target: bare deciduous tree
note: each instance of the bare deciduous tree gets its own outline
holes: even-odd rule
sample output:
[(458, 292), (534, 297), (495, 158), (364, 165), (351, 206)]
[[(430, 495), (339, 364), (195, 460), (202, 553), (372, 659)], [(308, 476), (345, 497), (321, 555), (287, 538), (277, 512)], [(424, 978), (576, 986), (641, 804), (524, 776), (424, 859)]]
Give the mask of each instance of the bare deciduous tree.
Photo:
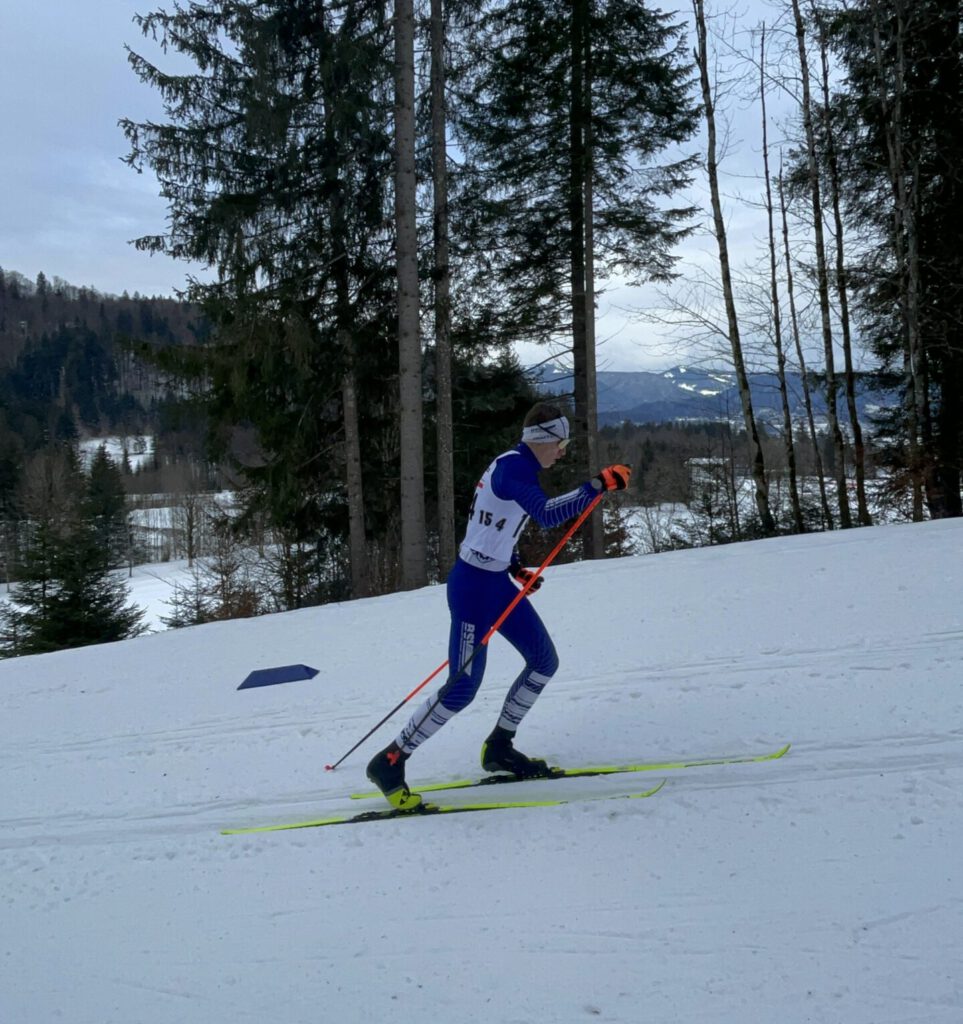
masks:
[(830, 110), (830, 91), (828, 49), (822, 22), (822, 17), (817, 6), (813, 3), (813, 17), (817, 28), (821, 62), (822, 124), (834, 229), (835, 253), (835, 280), (839, 306), (839, 317), (844, 363), (844, 385), (850, 428), (852, 432), (858, 520), (861, 525), (871, 525), (872, 521), (868, 507), (865, 483), (865, 445), (857, 407), (849, 306), (848, 276), (845, 258), (839, 165), (834, 128)]
[(795, 286), (789, 232), (789, 226), (783, 172), (781, 165), (778, 180), (786, 279), (786, 288), (791, 327), (799, 369), (811, 445), (814, 459), (824, 525), (827, 530), (833, 529), (833, 519), (828, 500), (823, 462), (821, 455), (806, 362), (799, 324), (795, 293)]
[(903, 98), (907, 70), (904, 43), (907, 9), (901, 1), (895, 6), (895, 62), (885, 56), (881, 33), (882, 13), (877, 2), (871, 5), (873, 20), (873, 40), (877, 77), (878, 97), (884, 128), (890, 183), (893, 194), (893, 244), (899, 276), (899, 298), (903, 322), (908, 409), (908, 438), (913, 489), (913, 520), (920, 521), (923, 517), (923, 495), (933, 490), (932, 473), (927, 472), (926, 453), (932, 442), (932, 422), (929, 399), (929, 375), (921, 331), (920, 304), (921, 282), (916, 185), (919, 177), (905, 146)]
[(720, 272), (728, 325), (728, 335), (742, 408), (743, 418), (750, 446), (751, 474), (754, 482), (756, 507), (762, 529), (767, 534), (774, 532), (775, 526), (769, 505), (768, 490), (764, 458), (753, 408), (743, 352), (731, 276), (726, 228), (722, 208), (718, 171), (714, 96), (710, 76), (708, 42), (705, 13), (703, 0), (692, 0), (696, 22), (697, 46), (695, 55), (700, 75), (707, 133), (707, 153), (706, 162), (713, 216), (714, 232), (719, 252)]
[(805, 25), (798, 0), (792, 0), (800, 65), (802, 92), (802, 114), (806, 145), (807, 165), (812, 206), (816, 269), (826, 374), (827, 419), (835, 450), (835, 471), (840, 527), (847, 528), (853, 526), (848, 498), (845, 463), (845, 447), (837, 412), (837, 385), (824, 232), (821, 187), (811, 101), (810, 76)]
[(773, 340), (777, 358), (777, 372), (783, 416), (783, 430), (789, 481), (790, 500), (795, 528), (800, 534), (805, 528), (799, 494), (792, 420), (786, 377), (786, 358), (782, 335), (782, 321), (779, 295), (773, 201), (769, 163), (768, 130), (766, 106), (766, 31), (763, 25), (760, 42), (760, 98), (762, 121), (762, 149), (765, 185), (765, 201), (767, 218), (770, 278), (771, 312), (773, 328)]

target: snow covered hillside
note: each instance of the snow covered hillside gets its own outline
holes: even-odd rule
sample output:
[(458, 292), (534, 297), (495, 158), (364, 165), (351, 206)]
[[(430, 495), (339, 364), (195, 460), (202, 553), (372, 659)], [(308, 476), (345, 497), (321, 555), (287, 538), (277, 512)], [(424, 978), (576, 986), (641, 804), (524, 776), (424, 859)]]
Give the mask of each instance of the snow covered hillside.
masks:
[[(947, 521), (784, 539), (552, 569), (535, 600), (556, 639), (563, 665), (519, 733), (519, 747), (565, 765), (719, 755), (794, 746), (781, 761), (667, 771), (665, 788), (652, 797), (225, 837), (220, 828), (302, 819), (365, 808), (347, 797), (365, 785), (364, 763), (404, 722), (401, 714), (332, 774), (322, 771), (444, 658), (447, 617), (442, 588), (154, 635), (114, 645), (0, 663), (0, 1021), (12, 1024), (307, 1024), (382, 1021), (507, 1024), (601, 1021), (662, 1024), (960, 1024), (963, 1018), (963, 522)], [(518, 658), (497, 638), (479, 699), (411, 758), (408, 777), (413, 781), (472, 775)], [(496, 792), (521, 797), (630, 793), (656, 781), (647, 775), (526, 783)], [(320, 668), (314, 680), (238, 692), (249, 670), (293, 662)], [(445, 802), (472, 799), (477, 790), (450, 793)]]

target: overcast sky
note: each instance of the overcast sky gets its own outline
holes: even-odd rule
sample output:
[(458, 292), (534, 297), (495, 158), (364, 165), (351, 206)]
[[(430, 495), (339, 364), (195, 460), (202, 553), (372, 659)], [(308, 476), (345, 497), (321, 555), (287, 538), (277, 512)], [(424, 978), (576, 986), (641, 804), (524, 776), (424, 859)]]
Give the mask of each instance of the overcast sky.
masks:
[[(185, 285), (189, 268), (168, 258), (139, 253), (129, 240), (165, 229), (166, 208), (152, 173), (138, 174), (121, 161), (128, 147), (117, 121), (124, 116), (139, 120), (162, 117), (159, 97), (136, 78), (126, 62), (125, 44), (170, 66), (132, 22), (135, 12), (146, 13), (157, 5), (135, 0), (74, 0), (54, 5), (0, 0), (0, 94), (3, 98), (0, 131), (0, 266), (34, 279), (38, 272), (109, 293), (134, 292), (150, 295), (170, 295)], [(613, 287), (599, 298), (600, 369), (656, 369), (678, 362), (677, 353), (658, 341), (654, 327), (637, 324), (624, 308), (654, 301), (654, 291)], [(704, 238), (686, 244), (686, 256), (699, 262), (710, 246)], [(742, 213), (735, 213), (736, 244), (741, 235), (750, 240), (754, 230)], [(522, 352), (525, 362), (543, 352)]]
[(0, 141), (0, 265), (34, 279), (39, 271), (109, 293), (132, 292), (166, 295), (185, 285), (186, 268), (167, 258), (138, 253), (128, 240), (164, 228), (166, 210), (153, 175), (139, 175), (121, 161), (128, 148), (117, 122), (122, 117), (146, 118), (160, 116), (159, 98), (138, 82), (126, 63), (125, 42), (137, 48), (145, 43), (131, 19), (135, 11), (150, 9), (129, 0), (73, 0), (60, 4), (37, 4), (0, 0), (0, 93), (3, 97)]

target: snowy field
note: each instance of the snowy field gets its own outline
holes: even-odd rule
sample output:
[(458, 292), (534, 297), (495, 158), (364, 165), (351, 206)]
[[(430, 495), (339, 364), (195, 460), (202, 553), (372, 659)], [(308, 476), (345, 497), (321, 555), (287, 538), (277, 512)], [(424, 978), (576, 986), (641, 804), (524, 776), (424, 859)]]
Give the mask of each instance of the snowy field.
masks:
[[(364, 785), (364, 763), (403, 724), (401, 714), (332, 774), (323, 771), (445, 657), (446, 610), (442, 588), (148, 636), (124, 643), (0, 663), (0, 1020), (6, 1024), (316, 1024), (385, 1021), (504, 1024), (604, 1021), (644, 1024), (959, 1024), (963, 1019), (963, 522), (949, 521), (774, 540), (552, 569), (535, 601), (557, 640), (562, 666), (518, 734), (521, 748), (568, 765), (765, 751), (791, 739), (792, 751), (779, 762), (673, 771), (655, 797), (243, 836), (221, 836), (220, 828), (316, 817), (363, 808), (346, 797)], [(408, 762), (412, 781), (471, 775), (518, 659), (496, 638), (482, 694)], [(496, 792), (528, 797), (630, 792), (656, 781), (648, 775), (522, 784)], [(251, 669), (301, 661), (321, 669), (314, 680), (238, 692)]]
[(144, 623), (151, 632), (164, 631), (167, 627), (162, 620), (174, 614), (171, 603), (176, 586), (191, 587), (193, 575), (186, 559), (160, 563), (149, 563), (133, 567), (132, 574), (124, 573), (130, 592), (130, 602), (144, 611)]
[(79, 441), (78, 446), (82, 465), (88, 469), (99, 448), (103, 447), (111, 460), (119, 466), (124, 464), (125, 458), (130, 470), (135, 472), (149, 465), (154, 456), (154, 437), (149, 435), (120, 436), (97, 437)]

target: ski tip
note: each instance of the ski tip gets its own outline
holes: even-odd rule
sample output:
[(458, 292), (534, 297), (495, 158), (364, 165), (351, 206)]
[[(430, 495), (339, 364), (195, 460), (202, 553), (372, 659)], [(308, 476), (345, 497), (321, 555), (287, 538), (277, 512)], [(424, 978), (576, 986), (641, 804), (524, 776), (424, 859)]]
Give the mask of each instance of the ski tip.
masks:
[(635, 793), (623, 794), (625, 798), (632, 799), (644, 799), (655, 795), (666, 785), (667, 779), (663, 778), (653, 786), (641, 792)]

